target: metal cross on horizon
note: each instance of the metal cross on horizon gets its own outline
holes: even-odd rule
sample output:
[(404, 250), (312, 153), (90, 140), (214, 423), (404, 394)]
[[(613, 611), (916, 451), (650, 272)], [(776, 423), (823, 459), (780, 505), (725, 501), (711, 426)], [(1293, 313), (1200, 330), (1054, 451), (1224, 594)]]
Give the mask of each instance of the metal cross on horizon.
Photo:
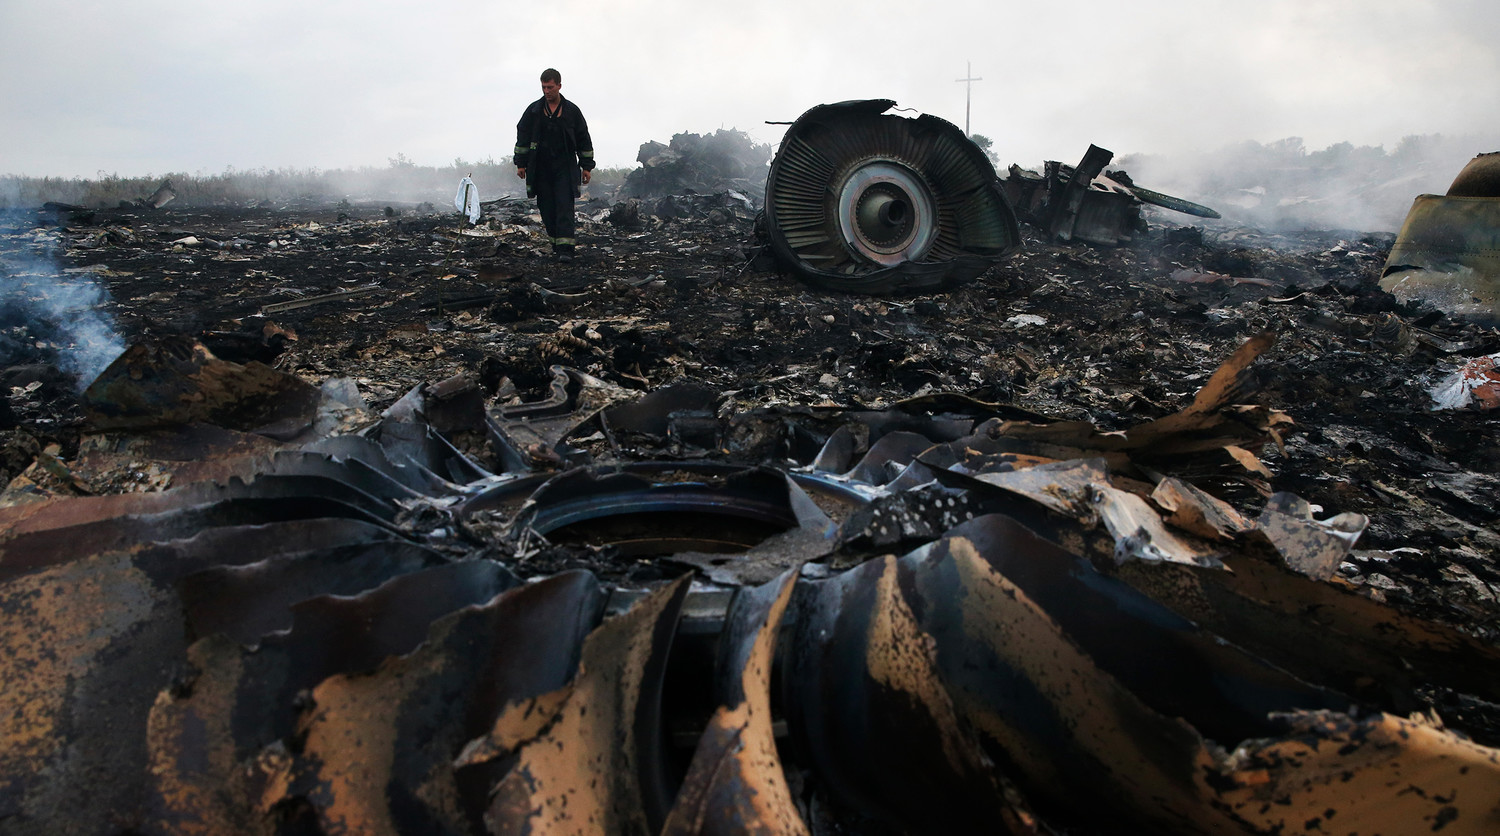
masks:
[(982, 77), (972, 77), (972, 62), (966, 62), (966, 77), (954, 81), (966, 83), (965, 127), (964, 132), (966, 137), (971, 136), (969, 123), (972, 82), (977, 81), (982, 81)]

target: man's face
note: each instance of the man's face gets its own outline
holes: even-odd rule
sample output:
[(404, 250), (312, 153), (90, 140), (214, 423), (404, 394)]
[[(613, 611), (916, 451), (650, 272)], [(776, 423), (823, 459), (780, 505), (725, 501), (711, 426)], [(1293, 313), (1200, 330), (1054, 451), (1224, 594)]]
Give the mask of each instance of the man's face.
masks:
[(548, 80), (541, 82), (541, 87), (544, 97), (549, 104), (555, 104), (559, 98), (560, 82)]

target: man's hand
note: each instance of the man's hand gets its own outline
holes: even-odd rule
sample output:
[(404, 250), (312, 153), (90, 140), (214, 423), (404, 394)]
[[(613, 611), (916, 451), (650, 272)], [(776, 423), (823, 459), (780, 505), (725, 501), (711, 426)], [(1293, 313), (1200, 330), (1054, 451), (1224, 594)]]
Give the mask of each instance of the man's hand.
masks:
[(517, 167), (517, 176), (522, 179), (525, 179), (526, 175), (526, 168), (522, 167)]
[(586, 185), (590, 182), (591, 176), (591, 171), (587, 170), (581, 171), (581, 176), (582, 184)]

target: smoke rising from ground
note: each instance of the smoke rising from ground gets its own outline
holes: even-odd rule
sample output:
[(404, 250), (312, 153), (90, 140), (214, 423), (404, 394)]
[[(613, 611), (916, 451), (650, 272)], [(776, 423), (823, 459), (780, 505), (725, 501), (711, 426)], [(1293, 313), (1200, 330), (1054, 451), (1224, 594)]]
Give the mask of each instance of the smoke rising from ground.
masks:
[(1459, 171), (1477, 154), (1500, 149), (1500, 135), (1414, 135), (1403, 138), (1390, 152), (1379, 146), (1357, 146), (1345, 141), (1311, 153), (1297, 136), (1269, 143), (1245, 142), (1198, 154), (1131, 154), (1116, 158), (1112, 169), (1125, 169), (1138, 185), (1201, 203), (1220, 212), (1225, 217), (1216, 224), (1252, 226), (1264, 230), (1346, 230), (1366, 232), (1398, 232), (1415, 198), (1421, 194), (1443, 194)]
[(108, 294), (85, 272), (72, 273), (59, 270), (52, 255), (52, 242), (48, 233), (38, 233), (39, 253), (9, 253), (0, 259), (0, 365), (6, 366), (36, 363), (51, 364), (76, 379), (80, 392), (108, 366), (126, 347), (109, 314), (103, 309)]

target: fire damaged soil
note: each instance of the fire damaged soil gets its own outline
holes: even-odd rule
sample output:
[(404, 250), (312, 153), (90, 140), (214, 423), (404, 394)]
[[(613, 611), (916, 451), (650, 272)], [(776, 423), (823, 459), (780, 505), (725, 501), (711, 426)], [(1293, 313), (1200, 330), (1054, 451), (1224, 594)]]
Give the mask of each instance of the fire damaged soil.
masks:
[[(1467, 359), (1500, 350), (1496, 329), (1404, 306), (1376, 286), (1392, 236), (1349, 232), (1264, 233), (1244, 228), (1202, 229), (1155, 217), (1130, 245), (1114, 248), (1047, 242), (1027, 227), (1023, 249), (974, 282), (939, 294), (878, 298), (829, 294), (809, 288), (759, 257), (751, 207), (734, 193), (678, 196), (645, 204), (581, 203), (578, 259), (565, 265), (552, 260), (530, 203), (508, 200), (489, 205), (479, 227), (463, 229), (454, 215), (374, 206), (127, 210), (11, 217), (5, 240), (7, 259), (54, 257), (69, 276), (91, 277), (108, 291), (103, 307), (127, 341), (166, 334), (192, 335), (226, 360), (261, 360), (316, 384), (333, 377), (350, 377), (377, 412), (416, 386), (468, 374), (498, 403), (544, 398), (553, 364), (575, 368), (629, 389), (647, 390), (690, 379), (724, 392), (735, 409), (783, 405), (881, 408), (913, 396), (947, 392), (1027, 410), (1041, 419), (1088, 421), (1102, 431), (1118, 430), (1178, 411), (1238, 344), (1267, 331), (1277, 343), (1254, 367), (1259, 387), (1241, 400), (1286, 411), (1296, 422), (1281, 444), (1260, 452), (1269, 474), (1182, 473), (1250, 514), (1274, 491), (1292, 491), (1331, 515), (1356, 511), (1370, 522), (1341, 575), (1377, 596), (1416, 608), (1492, 640), (1500, 636), (1500, 537), (1493, 499), (1500, 463), (1495, 413), (1432, 410), (1428, 389)], [(65, 459), (76, 443), (82, 419), (62, 375), (46, 373), (46, 351), (11, 358), (10, 405), (22, 429), (7, 449), (7, 474), (15, 475), (36, 448), (57, 442)]]
[[(1180, 226), (1159, 215), (1125, 247), (1050, 242), (1024, 226), (1024, 246), (978, 279), (939, 293), (871, 298), (820, 292), (777, 270), (757, 242), (753, 205), (732, 192), (581, 206), (578, 258), (553, 261), (530, 203), (497, 201), (472, 228), (432, 209), (359, 206), (82, 211), (56, 208), (0, 221), (0, 259), (18, 311), (5, 324), (0, 567), (18, 727), (13, 786), (0, 787), (0, 816), (45, 826), (73, 814), (63, 798), (83, 775), (115, 775), (76, 817), (142, 831), (185, 814), (244, 831), (322, 832), (437, 819), (498, 833), (583, 798), (620, 832), (701, 832), (712, 814), (823, 834), (920, 832), (1105, 833), (1138, 821), (1154, 832), (1284, 832), (1366, 814), (1485, 832), (1500, 728), (1492, 661), (1500, 656), (1500, 527), (1493, 501), (1500, 464), (1495, 411), (1432, 409), (1431, 388), (1471, 359), (1500, 351), (1496, 328), (1401, 304), (1377, 287), (1391, 235)], [(250, 381), (311, 402), (312, 443), (268, 420), (137, 437), (96, 433), (77, 390), (101, 370), (76, 372), (88, 312), (101, 313), (131, 351), (99, 379), (116, 393), (168, 366), (215, 385)], [(708, 482), (712, 501), (775, 504), (781, 522), (716, 556), (703, 543), (731, 539), (708, 510), (691, 530), (654, 512)], [(602, 497), (644, 509), (601, 535), (570, 514)], [(48, 320), (47, 293), (85, 300)], [(1319, 524), (1301, 522), (1287, 492), (1313, 504)], [(327, 416), (371, 434), (328, 438)], [(568, 380), (577, 403), (546, 412)], [(207, 449), (201, 463), (150, 451)]]

